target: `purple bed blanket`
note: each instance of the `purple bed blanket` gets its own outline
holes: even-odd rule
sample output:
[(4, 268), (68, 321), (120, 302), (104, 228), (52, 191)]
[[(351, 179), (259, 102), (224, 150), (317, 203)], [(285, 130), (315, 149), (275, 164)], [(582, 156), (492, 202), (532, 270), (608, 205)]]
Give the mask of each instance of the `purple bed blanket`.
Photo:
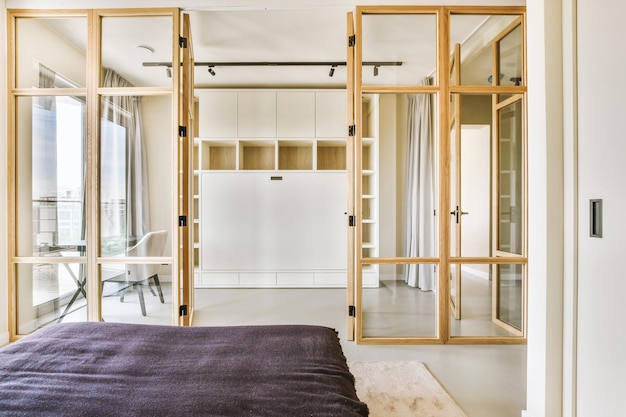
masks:
[(356, 397), (353, 377), (349, 370), (335, 331), (326, 327), (294, 325), (223, 327), (184, 327), (105, 323), (66, 323), (40, 330), (0, 350), (0, 416), (215, 416), (225, 417), (264, 416), (271, 417), (328, 416), (347, 417), (368, 415), (367, 406)]

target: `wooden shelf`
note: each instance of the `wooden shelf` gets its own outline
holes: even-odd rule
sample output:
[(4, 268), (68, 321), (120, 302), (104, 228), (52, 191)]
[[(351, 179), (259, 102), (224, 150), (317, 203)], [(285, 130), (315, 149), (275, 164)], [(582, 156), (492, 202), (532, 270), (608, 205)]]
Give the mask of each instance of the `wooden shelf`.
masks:
[(346, 146), (345, 141), (317, 141), (317, 170), (345, 170), (347, 165), (346, 160)]
[(240, 142), (240, 164), (239, 166), (241, 170), (275, 170), (275, 146), (274, 142), (256, 141), (247, 141), (245, 142)]
[(278, 141), (278, 170), (313, 170), (313, 153), (312, 142), (308, 141)]

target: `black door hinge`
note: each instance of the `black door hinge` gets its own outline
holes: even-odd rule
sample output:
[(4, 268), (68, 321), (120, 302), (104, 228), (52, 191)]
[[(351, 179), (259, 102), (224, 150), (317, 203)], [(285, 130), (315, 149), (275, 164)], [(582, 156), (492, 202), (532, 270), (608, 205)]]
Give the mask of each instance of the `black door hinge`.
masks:
[(354, 215), (350, 215), (348, 218), (349, 222), (349, 227), (355, 227), (356, 223), (356, 217)]
[(182, 215), (184, 216), (179, 216), (179, 225), (180, 227), (184, 227), (187, 226), (187, 216), (186, 216)]
[(350, 47), (354, 47), (356, 42), (356, 36), (354, 35), (352, 35), (348, 37), (348, 46)]
[(179, 136), (182, 137), (187, 137), (187, 127), (185, 126), (179, 126), (178, 132), (179, 130)]
[(356, 310), (354, 305), (350, 305), (348, 309), (349, 316), (352, 317), (356, 317)]
[(187, 305), (180, 305), (179, 310), (179, 315), (180, 317), (189, 315), (188, 314), (188, 309)]
[(350, 125), (348, 128), (348, 134), (350, 137), (354, 137), (356, 133), (356, 126), (354, 125)]
[(188, 42), (187, 43), (187, 38), (183, 37), (184, 36), (179, 36), (179, 46), (182, 48), (187, 48)]

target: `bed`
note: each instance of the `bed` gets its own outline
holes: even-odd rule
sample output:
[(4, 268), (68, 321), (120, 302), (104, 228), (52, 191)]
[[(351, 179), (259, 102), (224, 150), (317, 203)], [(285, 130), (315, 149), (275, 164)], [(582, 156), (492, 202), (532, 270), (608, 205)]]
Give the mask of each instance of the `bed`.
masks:
[(0, 350), (0, 415), (21, 416), (117, 416), (126, 415), (149, 416), (218, 416), (223, 417), (264, 416), (320, 416), (355, 417), (368, 415), (368, 407), (357, 398), (353, 380), (335, 330), (326, 327), (298, 325), (213, 327), (185, 327), (108, 323), (64, 323), (40, 330)]

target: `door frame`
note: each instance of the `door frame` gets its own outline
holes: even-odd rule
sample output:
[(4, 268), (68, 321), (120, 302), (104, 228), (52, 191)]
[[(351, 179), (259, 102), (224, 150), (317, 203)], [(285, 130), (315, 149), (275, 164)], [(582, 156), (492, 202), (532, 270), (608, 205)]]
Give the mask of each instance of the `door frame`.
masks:
[[(17, 100), (22, 97), (78, 95), (86, 99), (86, 180), (84, 194), (86, 202), (85, 224), (86, 228), (85, 255), (60, 259), (47, 258), (46, 263), (56, 264), (75, 263), (84, 267), (86, 271), (86, 321), (102, 321), (102, 301), (101, 268), (103, 264), (139, 263), (172, 265), (172, 324), (177, 326), (180, 301), (178, 276), (179, 262), (178, 250), (180, 242), (178, 235), (179, 206), (178, 201), (179, 190), (178, 173), (180, 168), (177, 141), (178, 133), (179, 105), (180, 53), (178, 45), (180, 30), (180, 8), (121, 9), (33, 10), (7, 10), (8, 52), (8, 155), (9, 159), (7, 211), (8, 230), (9, 334), (11, 342), (26, 335), (19, 333), (17, 316), (18, 272), (19, 266), (41, 263), (41, 257), (31, 256), (19, 256), (17, 249), (19, 230), (17, 199), (18, 175), (15, 159), (17, 150)], [(171, 144), (172, 192), (166, 203), (171, 205), (172, 218), (168, 227), (171, 238), (171, 256), (147, 257), (105, 257), (100, 255), (99, 210), (99, 155), (100, 98), (107, 95), (169, 96), (171, 101)], [(115, 17), (168, 17), (172, 19), (172, 84), (166, 87), (101, 88), (101, 57), (102, 19)], [(23, 18), (59, 18), (82, 18), (86, 19), (85, 86), (78, 88), (57, 88), (53, 89), (19, 88), (16, 79), (18, 37), (16, 20)]]
[[(500, 15), (518, 15), (523, 29), (525, 20), (525, 7), (479, 7), (467, 6), (455, 7), (385, 6), (357, 6), (355, 14), (355, 27), (356, 41), (354, 77), (356, 134), (355, 141), (355, 213), (362, 213), (362, 180), (361, 176), (362, 140), (362, 94), (411, 93), (430, 93), (438, 97), (438, 106), (434, 109), (439, 135), (438, 141), (439, 187), (438, 211), (447, 215), (439, 215), (438, 234), (438, 255), (432, 258), (363, 258), (362, 226), (359, 218), (356, 222), (354, 259), (355, 269), (354, 285), (355, 293), (355, 339), (358, 344), (480, 344), (487, 343), (520, 344), (526, 343), (526, 319), (521, 333), (510, 336), (487, 337), (483, 336), (451, 336), (450, 321), (458, 307), (459, 318), (461, 302), (451, 308), (449, 279), (451, 265), (455, 265), (459, 272), (462, 264), (486, 264), (490, 265), (507, 264), (527, 264), (526, 256), (480, 257), (451, 256), (450, 236), (451, 218), (446, 212), (450, 205), (450, 124), (454, 110), (450, 108), (450, 99), (453, 94), (460, 98), (463, 94), (486, 94), (495, 97), (499, 94), (527, 94), (525, 64), (524, 63), (523, 84), (518, 86), (499, 86), (496, 81), (490, 86), (452, 85), (449, 40), (449, 27), (451, 14)], [(436, 337), (368, 337), (363, 334), (363, 296), (362, 280), (363, 266), (376, 264), (436, 264), (438, 270), (436, 320)], [(362, 85), (362, 17), (368, 14), (435, 14), (437, 22), (437, 67), (436, 72), (437, 84), (433, 86), (397, 85)], [(522, 47), (522, 55), (526, 55), (525, 43)], [(460, 284), (456, 288), (460, 293)]]

